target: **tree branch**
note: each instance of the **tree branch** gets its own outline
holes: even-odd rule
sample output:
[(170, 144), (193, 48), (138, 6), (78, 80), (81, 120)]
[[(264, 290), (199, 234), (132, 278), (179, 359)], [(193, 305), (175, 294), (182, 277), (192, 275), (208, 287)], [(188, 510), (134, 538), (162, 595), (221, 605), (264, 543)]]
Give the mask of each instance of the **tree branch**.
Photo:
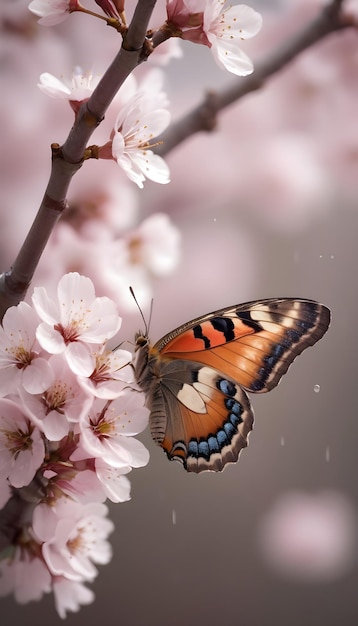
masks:
[(95, 129), (99, 125), (114, 97), (126, 78), (141, 61), (140, 54), (145, 41), (149, 20), (157, 0), (138, 0), (132, 21), (123, 39), (122, 47), (87, 102), (82, 105), (67, 139), (62, 147), (52, 144), (52, 168), (45, 194), (33, 224), (19, 253), (11, 269), (0, 276), (0, 320), (8, 307), (19, 303), (25, 296), (40, 258), (55, 225), (67, 206), (66, 198), (69, 185), (73, 176), (82, 165), (84, 151), (88, 141)]
[(166, 155), (178, 145), (197, 132), (204, 131), (211, 132), (216, 126), (218, 113), (244, 96), (262, 87), (269, 78), (288, 64), (301, 53), (332, 33), (354, 25), (342, 17), (342, 8), (343, 0), (333, 0), (330, 4), (325, 6), (317, 18), (307, 25), (299, 32), (281, 45), (265, 60), (256, 64), (254, 73), (248, 77), (232, 83), (229, 87), (217, 92), (212, 91), (208, 92), (200, 104), (168, 128), (157, 140), (163, 143), (156, 148), (156, 152), (162, 156)]

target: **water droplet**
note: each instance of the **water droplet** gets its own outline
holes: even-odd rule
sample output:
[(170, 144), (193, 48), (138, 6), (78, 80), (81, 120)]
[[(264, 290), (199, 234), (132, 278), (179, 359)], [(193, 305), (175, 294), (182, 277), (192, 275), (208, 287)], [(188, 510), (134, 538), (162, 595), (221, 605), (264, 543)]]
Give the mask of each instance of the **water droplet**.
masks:
[(217, 220), (217, 218), (213, 218), (213, 221), (216, 222)]
[(323, 255), (321, 253), (319, 256), (320, 259), (323, 259)]
[(173, 526), (176, 525), (176, 512), (173, 508), (172, 513), (172, 522)]
[(333, 254), (331, 254), (330, 257), (331, 260), (335, 260), (333, 259), (335, 258)]
[(327, 463), (330, 461), (330, 449), (327, 445), (325, 453), (325, 459)]
[(315, 384), (313, 390), (314, 388), (314, 392), (317, 393), (319, 393), (321, 388), (320, 389), (320, 385), (319, 384)]
[(281, 441), (280, 439), (281, 446), (284, 446), (285, 444), (285, 440), (283, 436), (281, 436)]

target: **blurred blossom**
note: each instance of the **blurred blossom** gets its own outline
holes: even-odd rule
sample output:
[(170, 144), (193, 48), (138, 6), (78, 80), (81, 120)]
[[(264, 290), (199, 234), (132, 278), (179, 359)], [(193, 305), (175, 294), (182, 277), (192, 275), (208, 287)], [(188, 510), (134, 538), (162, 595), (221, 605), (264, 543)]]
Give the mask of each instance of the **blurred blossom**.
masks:
[(52, 26), (65, 20), (71, 12), (78, 10), (80, 6), (79, 0), (33, 0), (29, 6), (29, 10), (39, 17), (39, 23), (46, 26)]
[(63, 619), (67, 616), (67, 612), (78, 612), (82, 605), (87, 605), (92, 603), (95, 598), (93, 591), (80, 582), (69, 580), (63, 577), (57, 576), (53, 582), (53, 590), (56, 609), (60, 617)]
[(323, 491), (314, 495), (301, 492), (292, 492), (281, 496), (274, 504), (271, 510), (265, 514), (259, 525), (258, 532), (258, 541), (260, 550), (269, 564), (284, 576), (309, 582), (322, 581), (330, 581), (346, 574), (357, 560), (356, 556), (357, 542), (357, 515), (350, 501), (342, 493), (333, 491)]
[(150, 286), (153, 277), (167, 276), (176, 269), (179, 263), (181, 252), (181, 237), (180, 232), (167, 215), (160, 213), (154, 213), (149, 217), (136, 229), (109, 245), (99, 261), (98, 267), (102, 276), (102, 283), (105, 287), (105, 291), (120, 300), (121, 306), (128, 310), (135, 310), (136, 305), (129, 291), (129, 286), (133, 287), (138, 301), (144, 306), (149, 303), (151, 296)]
[(0, 597), (13, 593), (15, 598), (18, 603), (23, 604), (41, 599), (44, 593), (50, 592), (51, 588), (51, 576), (47, 568), (42, 559), (31, 554), (31, 549), (22, 548), (16, 549), (11, 559), (4, 559), (0, 560)]
[(42, 73), (38, 85), (41, 91), (53, 98), (63, 99), (68, 100), (72, 109), (77, 113), (81, 104), (89, 98), (97, 84), (99, 80), (99, 76), (94, 79), (90, 72), (86, 75), (82, 72), (81, 68), (77, 67), (73, 73), (71, 82), (69, 85), (49, 73)]

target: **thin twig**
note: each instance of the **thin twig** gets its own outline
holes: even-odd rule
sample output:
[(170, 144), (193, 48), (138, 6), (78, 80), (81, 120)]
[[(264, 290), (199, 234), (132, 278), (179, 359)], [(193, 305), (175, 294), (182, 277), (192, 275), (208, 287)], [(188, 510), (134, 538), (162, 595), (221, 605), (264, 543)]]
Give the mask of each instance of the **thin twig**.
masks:
[(234, 82), (228, 87), (219, 91), (211, 91), (206, 94), (202, 102), (192, 110), (168, 128), (158, 139), (161, 143), (155, 151), (163, 156), (194, 134), (201, 131), (211, 132), (217, 125), (217, 114), (224, 109), (246, 95), (261, 88), (269, 78), (288, 64), (301, 53), (333, 32), (352, 26), (350, 22), (343, 19), (341, 11), (343, 0), (333, 0), (330, 4), (325, 6), (317, 17), (309, 24), (304, 26), (302, 30), (282, 44), (269, 56), (264, 61), (256, 63), (254, 73), (248, 77)]

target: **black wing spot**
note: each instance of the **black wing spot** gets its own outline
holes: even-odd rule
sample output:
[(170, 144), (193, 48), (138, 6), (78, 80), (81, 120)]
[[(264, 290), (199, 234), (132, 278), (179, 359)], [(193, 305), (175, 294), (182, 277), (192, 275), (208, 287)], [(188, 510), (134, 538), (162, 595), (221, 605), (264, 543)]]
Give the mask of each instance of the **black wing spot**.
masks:
[(209, 338), (204, 335), (203, 334), (202, 327), (199, 323), (199, 325), (193, 327), (193, 333), (195, 338), (197, 339), (201, 339), (204, 343), (204, 348), (208, 350), (211, 346)]
[(237, 316), (247, 327), (252, 328), (255, 332), (259, 332), (262, 328), (261, 324), (258, 322), (252, 319), (250, 311), (242, 311), (239, 309), (235, 311)]
[(210, 321), (214, 329), (220, 332), (224, 335), (226, 341), (230, 341), (235, 339), (234, 329), (235, 327), (234, 323), (231, 318), (219, 317), (213, 317)]

